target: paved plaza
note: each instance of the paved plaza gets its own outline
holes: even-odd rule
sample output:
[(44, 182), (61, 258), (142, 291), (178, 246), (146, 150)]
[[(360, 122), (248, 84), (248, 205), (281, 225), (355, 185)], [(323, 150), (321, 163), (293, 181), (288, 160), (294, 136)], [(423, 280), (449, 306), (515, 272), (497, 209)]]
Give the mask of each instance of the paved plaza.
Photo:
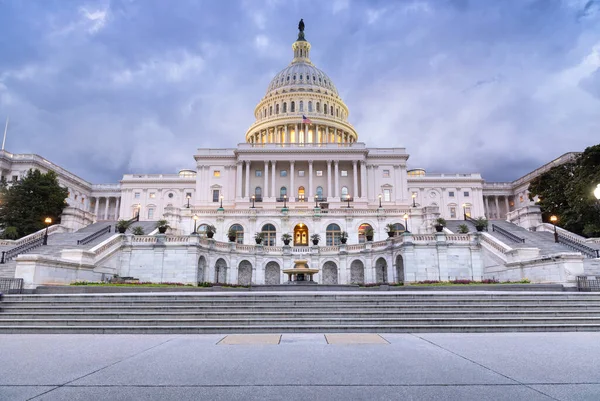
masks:
[(361, 334), (158, 335), (0, 335), (0, 400), (7, 400), (254, 400), (495, 400), (600, 400), (600, 370), (598, 363), (600, 352), (600, 333), (500, 333), (478, 334)]

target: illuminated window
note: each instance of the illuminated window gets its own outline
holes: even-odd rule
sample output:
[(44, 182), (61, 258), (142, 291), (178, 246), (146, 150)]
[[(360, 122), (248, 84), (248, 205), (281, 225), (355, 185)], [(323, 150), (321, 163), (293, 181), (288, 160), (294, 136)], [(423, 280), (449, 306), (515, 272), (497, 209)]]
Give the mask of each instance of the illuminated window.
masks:
[(359, 243), (365, 243), (366, 241), (366, 237), (365, 232), (370, 229), (372, 230), (372, 228), (369, 224), (365, 223), (363, 224), (361, 224), (358, 230), (358, 235)]
[(348, 176), (348, 171), (346, 170), (341, 170), (341, 176), (344, 177)]
[(150, 192), (149, 194), (149, 198), (155, 198), (156, 196), (156, 194), (154, 192)]
[(348, 197), (348, 188), (345, 186), (344, 185), (341, 189), (342, 201), (343, 199)]
[(383, 177), (385, 178), (389, 178), (390, 176), (390, 170), (388, 169), (384, 169), (383, 172)]
[(216, 178), (220, 177), (220, 170), (214, 170), (213, 173), (213, 177), (218, 177)]

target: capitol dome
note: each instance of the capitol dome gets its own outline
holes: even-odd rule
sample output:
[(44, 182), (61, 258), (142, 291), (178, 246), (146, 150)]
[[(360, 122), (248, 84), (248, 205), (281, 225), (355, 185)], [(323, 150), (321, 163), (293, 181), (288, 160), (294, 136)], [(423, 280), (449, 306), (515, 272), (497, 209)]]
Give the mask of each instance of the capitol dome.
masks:
[(356, 131), (348, 121), (349, 110), (340, 97), (336, 87), (328, 75), (314, 65), (310, 59), (311, 44), (304, 38), (304, 25), (302, 21), (297, 40), (292, 44), (293, 58), (290, 64), (276, 75), (269, 84), (265, 95), (255, 109), (256, 122), (246, 132), (246, 142), (256, 144), (331, 144), (351, 144), (358, 140)]

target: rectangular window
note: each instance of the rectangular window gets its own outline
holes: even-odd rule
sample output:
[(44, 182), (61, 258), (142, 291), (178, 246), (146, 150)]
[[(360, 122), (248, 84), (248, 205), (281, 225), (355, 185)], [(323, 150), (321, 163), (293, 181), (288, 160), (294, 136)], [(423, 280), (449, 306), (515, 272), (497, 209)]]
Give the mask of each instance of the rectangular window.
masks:
[(323, 175), (323, 171), (319, 170), (316, 171), (316, 176), (320, 176), (319, 177)]
[(135, 199), (139, 199), (140, 198), (140, 194), (141, 193), (138, 192), (134, 193), (134, 197)]
[(456, 219), (456, 207), (450, 207), (450, 218), (454, 219), (455, 217)]
[(464, 191), (464, 197), (469, 197), (469, 192), (468, 191)]
[(454, 191), (449, 191), (448, 194), (449, 197), (454, 197), (455, 195)]
[(298, 172), (298, 176), (300, 177), (304, 177), (305, 175), (305, 171), (303, 170), (299, 170)]
[(262, 170), (255, 170), (255, 176), (257, 177), (261, 177), (262, 175)]
[(287, 170), (281, 170), (280, 173), (280, 177), (287, 177)]
[(384, 189), (383, 193), (384, 197), (384, 201), (389, 202), (391, 201), (391, 190), (389, 189)]
[(213, 202), (219, 202), (220, 192), (219, 190), (213, 190)]
[(341, 170), (341, 175), (342, 177), (346, 177), (348, 175), (348, 171), (346, 170)]
[(213, 173), (213, 177), (219, 178), (220, 176), (220, 170), (214, 170)]
[(149, 198), (155, 198), (156, 196), (156, 194), (154, 192), (150, 192), (149, 194)]
[(466, 206), (465, 211), (466, 216), (471, 217), (471, 208), (469, 207), (467, 207)]
[(154, 218), (154, 208), (150, 208), (149, 210), (148, 208), (148, 219), (151, 220)]
[(390, 170), (388, 169), (384, 169), (383, 172), (383, 177), (385, 178), (389, 178), (390, 176)]

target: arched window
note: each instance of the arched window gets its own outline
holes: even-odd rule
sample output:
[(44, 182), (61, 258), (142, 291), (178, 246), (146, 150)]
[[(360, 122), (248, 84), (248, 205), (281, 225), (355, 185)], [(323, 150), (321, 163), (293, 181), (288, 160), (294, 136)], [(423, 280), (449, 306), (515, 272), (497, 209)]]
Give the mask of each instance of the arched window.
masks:
[(201, 238), (205, 238), (206, 236), (206, 234), (207, 224), (202, 224), (197, 228), (196, 232)]
[(394, 224), (393, 225), (393, 230), (392, 230), (395, 234), (395, 236), (398, 236), (405, 232), (406, 230), (404, 225), (400, 223), (396, 223)]
[(372, 230), (372, 228), (369, 224), (365, 223), (364, 223), (360, 225), (358, 231), (358, 235), (359, 243), (365, 243), (366, 241), (366, 234), (365, 234), (368, 229)]
[(293, 100), (290, 105), (291, 112), (295, 112), (295, 103)]
[(320, 186), (319, 185), (316, 189), (316, 194), (319, 199), (323, 198), (323, 188)]
[(285, 101), (283, 104), (283, 113), (287, 113), (287, 104)]
[(341, 230), (338, 224), (332, 223), (327, 226), (326, 231), (326, 245), (330, 246), (335, 245), (339, 245), (340, 243), (340, 236)]
[(244, 234), (243, 227), (239, 224), (234, 224), (229, 228), (229, 232), (231, 233), (235, 233), (236, 240), (235, 242), (239, 244), (243, 244), (244, 240)]
[(269, 106), (269, 115), (271, 116), (273, 113), (273, 107), (271, 106)]
[(336, 117), (339, 117), (339, 108), (336, 108)]
[(277, 114), (279, 114), (280, 106), (279, 104), (276, 104), (276, 109), (275, 107), (276, 113)]
[(299, 104), (299, 110), (300, 112), (304, 111), (303, 105), (303, 101), (300, 101)]
[(330, 113), (333, 117), (334, 113), (334, 107), (332, 106), (330, 106)]
[(342, 200), (348, 197), (348, 187), (344, 186), (341, 189), (341, 196)]
[(256, 201), (261, 201), (262, 199), (262, 188), (260, 187), (256, 187), (255, 190), (255, 197)]
[(309, 101), (308, 104), (308, 111), (311, 112), (313, 111), (312, 102), (313, 101)]
[(316, 112), (320, 112), (320, 102), (317, 102), (316, 105)]
[(303, 202), (305, 201), (305, 188), (302, 186), (301, 185), (298, 189), (298, 201)]
[(324, 104), (323, 106), (323, 110), (324, 114), (327, 114), (328, 108), (327, 104)]
[(276, 242), (276, 230), (274, 225), (270, 224), (265, 224), (262, 228), (263, 240), (263, 244), (266, 246), (275, 246)]
[(284, 198), (287, 194), (287, 188), (284, 186), (280, 188), (280, 198)]

